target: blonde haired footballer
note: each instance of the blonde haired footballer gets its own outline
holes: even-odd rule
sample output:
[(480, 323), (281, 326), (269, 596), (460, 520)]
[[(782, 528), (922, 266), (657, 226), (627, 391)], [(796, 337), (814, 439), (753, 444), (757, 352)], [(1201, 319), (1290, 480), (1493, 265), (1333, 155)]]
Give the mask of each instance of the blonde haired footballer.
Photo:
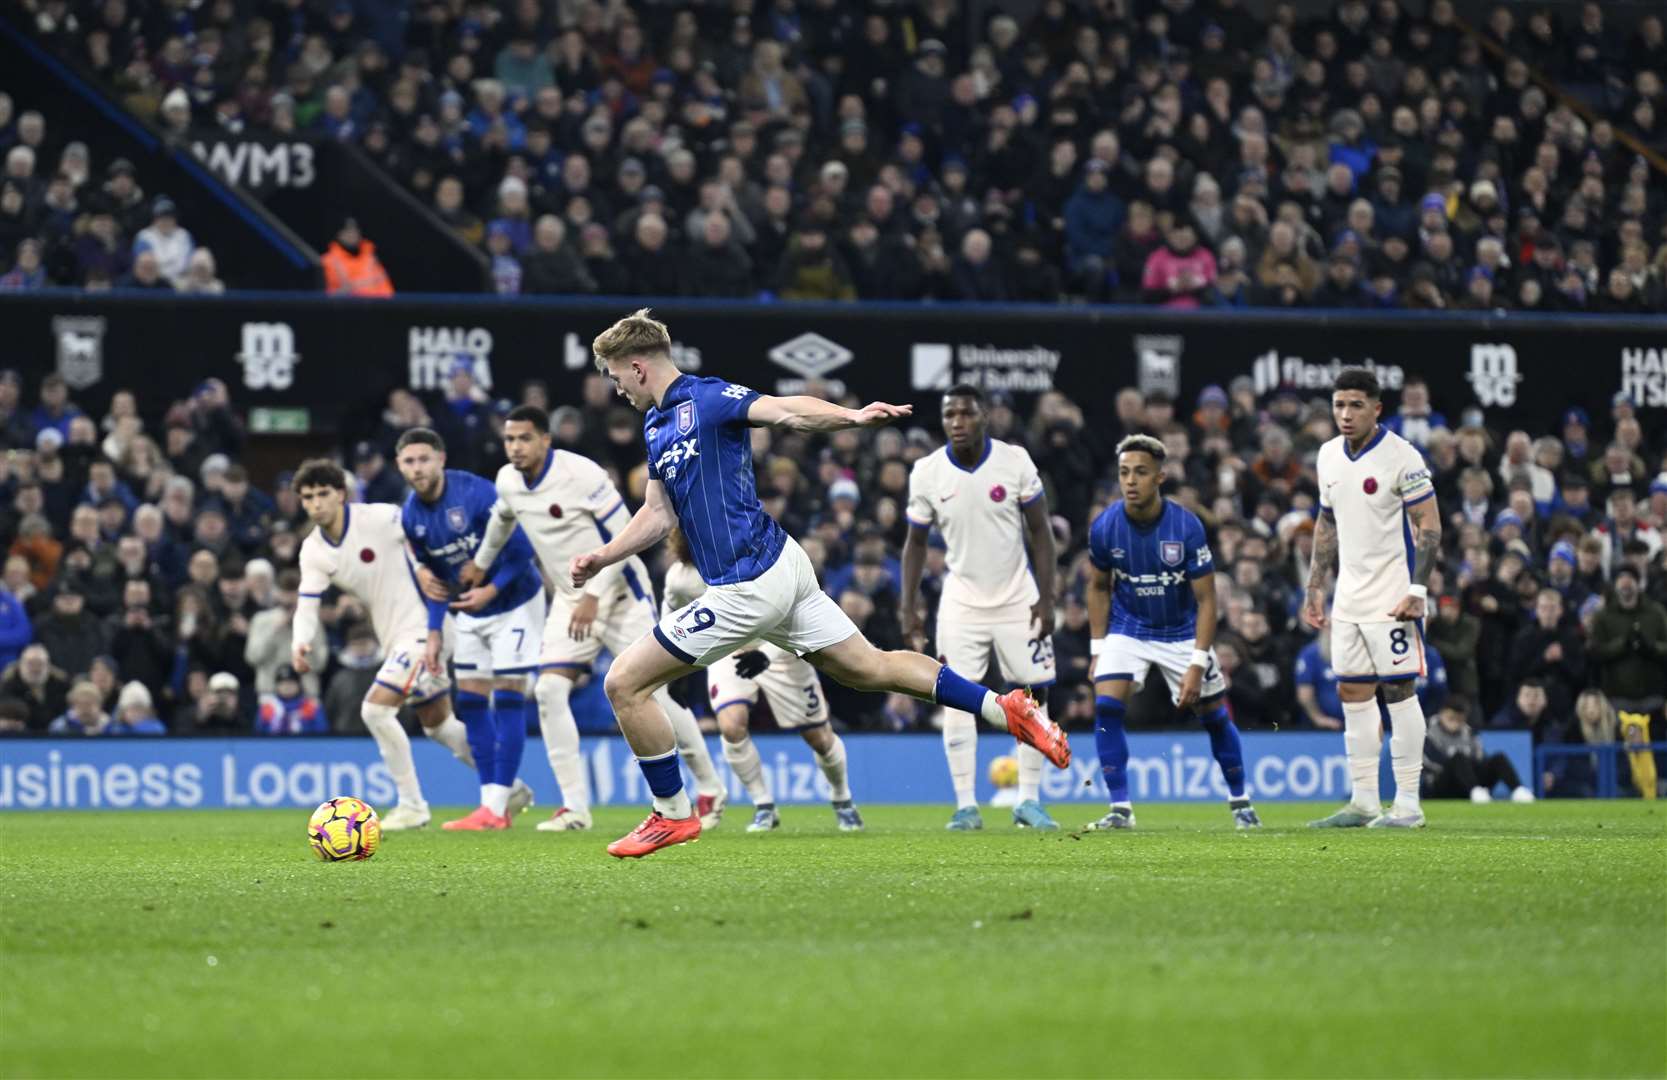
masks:
[[(461, 579), (470, 586), (481, 580), (518, 523), (553, 583), (553, 596), (544, 629), (535, 693), (547, 756), (563, 795), (563, 805), (537, 827), (541, 831), (583, 830), (592, 826), (589, 780), (569, 699), (575, 675), (590, 669), (604, 646), (616, 656), (653, 628), (657, 618), (648, 570), (636, 555), (605, 568), (578, 589), (564, 572), (572, 557), (587, 552), (630, 520), (623, 500), (605, 469), (583, 456), (552, 448), (547, 413), (525, 404), (506, 416), (503, 440), (508, 462), (496, 476), (497, 499), (483, 541)], [(681, 755), (697, 782), (696, 810), (705, 829), (717, 826), (726, 796), (695, 718), (662, 687), (655, 697), (671, 719)]]
[[(1302, 618), (1312, 627), (1331, 634), (1331, 658), (1338, 677), (1352, 792), (1349, 804), (1312, 827), (1418, 828), (1426, 824), (1418, 796), (1427, 723), (1415, 693), (1415, 681), (1424, 671), (1422, 620), (1426, 611), (1428, 579), (1439, 551), (1442, 527), (1430, 473), (1420, 451), (1381, 424), (1381, 391), (1375, 374), (1360, 367), (1340, 372), (1332, 395), (1333, 417), (1340, 434), (1322, 446), (1316, 459), (1321, 503)], [(1384, 813), (1378, 792), (1382, 729), (1375, 696), (1381, 688), (1391, 722), (1391, 757), (1397, 792), (1391, 809)], [(1324, 592), (1326, 577), (1336, 572), (1335, 598), (1328, 618)]]

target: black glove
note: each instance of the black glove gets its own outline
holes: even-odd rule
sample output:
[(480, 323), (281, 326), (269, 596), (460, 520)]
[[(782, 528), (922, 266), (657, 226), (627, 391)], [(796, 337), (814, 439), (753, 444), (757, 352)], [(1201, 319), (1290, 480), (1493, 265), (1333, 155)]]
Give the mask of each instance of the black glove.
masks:
[(747, 679), (754, 679), (768, 668), (771, 661), (761, 649), (750, 649), (736, 655), (736, 673), (741, 677)]

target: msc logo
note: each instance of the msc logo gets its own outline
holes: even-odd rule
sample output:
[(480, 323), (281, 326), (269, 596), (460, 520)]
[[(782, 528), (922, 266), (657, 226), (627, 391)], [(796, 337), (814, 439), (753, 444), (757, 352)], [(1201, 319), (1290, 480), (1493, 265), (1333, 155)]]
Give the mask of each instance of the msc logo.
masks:
[(293, 385), (294, 365), (302, 359), (296, 351), (293, 329), (286, 323), (249, 322), (243, 324), (241, 334), (241, 351), (234, 357), (244, 368), (244, 388), (251, 390), (287, 390)]
[(656, 469), (666, 480), (674, 480), (682, 464), (699, 456), (697, 439), (691, 438), (674, 443), (656, 459)]
[(1479, 403), (1484, 407), (1512, 407), (1517, 397), (1517, 385), (1524, 378), (1519, 372), (1517, 355), (1513, 346), (1506, 344), (1476, 344), (1471, 347), (1471, 367), (1467, 377), (1473, 387)]
[(776, 346), (769, 351), (768, 356), (775, 363), (806, 378), (818, 378), (847, 364), (854, 358), (851, 351), (819, 334), (808, 332)]

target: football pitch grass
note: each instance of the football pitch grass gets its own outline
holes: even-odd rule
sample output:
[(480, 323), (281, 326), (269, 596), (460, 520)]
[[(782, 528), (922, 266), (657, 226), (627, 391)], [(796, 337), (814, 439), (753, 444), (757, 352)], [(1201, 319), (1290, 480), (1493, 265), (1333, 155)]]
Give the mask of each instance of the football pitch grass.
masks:
[[(742, 807), (699, 842), (635, 862), (616, 862), (601, 849), (640, 814), (605, 810), (591, 834), (538, 834), (536, 810), (505, 835), (392, 834), (368, 863), (318, 864), (304, 841), (305, 811), (9, 813), (0, 817), (0, 1074), (7, 1076), (990, 1076), (1661, 1076), (1667, 1072), (1667, 807), (1640, 802), (1434, 805), (1424, 832), (1310, 831), (1300, 825), (1331, 806), (1265, 804), (1262, 833), (1236, 834), (1222, 806), (1143, 805), (1136, 834), (1022, 834), (989, 808), (982, 834), (946, 834), (944, 807), (866, 807), (868, 833), (839, 835), (826, 807), (787, 807), (781, 832), (748, 836)], [(1054, 809), (1071, 826), (1097, 812), (1082, 805)]]

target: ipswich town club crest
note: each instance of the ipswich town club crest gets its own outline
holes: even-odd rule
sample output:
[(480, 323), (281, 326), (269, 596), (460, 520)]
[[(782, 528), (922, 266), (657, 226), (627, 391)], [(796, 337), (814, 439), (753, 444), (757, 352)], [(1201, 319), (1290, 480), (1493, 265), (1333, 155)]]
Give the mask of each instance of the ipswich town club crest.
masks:
[(1160, 541), (1160, 558), (1165, 565), (1172, 566), (1179, 566), (1183, 560), (1184, 555), (1182, 542), (1177, 541)]
[(693, 401), (686, 401), (678, 404), (676, 412), (676, 430), (679, 435), (687, 435), (695, 427), (695, 407)]
[(458, 507), (447, 507), (447, 522), (454, 531), (461, 532), (465, 529), (467, 522), (464, 508)]

